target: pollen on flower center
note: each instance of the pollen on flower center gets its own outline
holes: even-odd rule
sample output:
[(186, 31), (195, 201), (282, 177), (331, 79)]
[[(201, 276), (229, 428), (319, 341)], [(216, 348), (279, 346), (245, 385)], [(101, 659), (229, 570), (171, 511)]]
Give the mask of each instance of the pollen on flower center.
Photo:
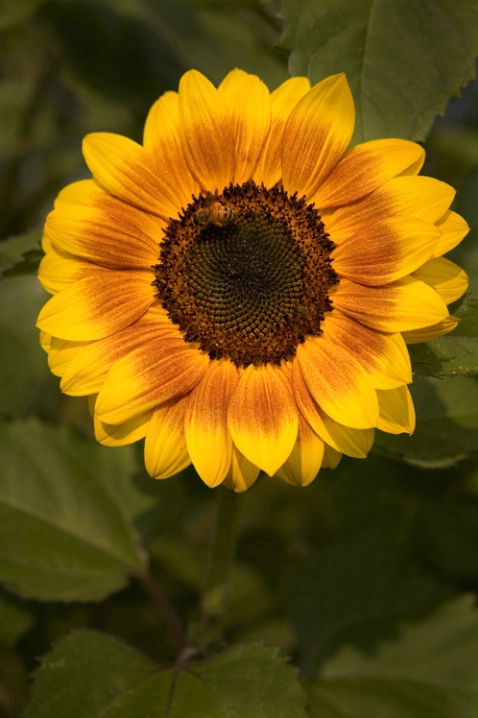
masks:
[(219, 195), (200, 196), (192, 201), (177, 220), (171, 219), (166, 229), (158, 264), (154, 266), (158, 296), (172, 321), (177, 324), (188, 342), (196, 342), (213, 359), (227, 358), (237, 365), (280, 363), (294, 356), (297, 346), (309, 335), (319, 335), (324, 313), (331, 310), (330, 288), (339, 281), (329, 258), (333, 246), (314, 207), (279, 187), (270, 189), (249, 182), (242, 185), (230, 185)]

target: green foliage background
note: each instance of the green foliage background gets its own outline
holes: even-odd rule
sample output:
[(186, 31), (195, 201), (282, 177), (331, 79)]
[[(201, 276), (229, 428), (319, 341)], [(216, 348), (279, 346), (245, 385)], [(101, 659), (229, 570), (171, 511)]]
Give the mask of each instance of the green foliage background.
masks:
[[(35, 718), (269, 718), (475, 718), (478, 713), (478, 327), (478, 84), (472, 82), (478, 50), (478, 0), (189, 0), (0, 0), (0, 581), (0, 716)], [(140, 447), (107, 449), (95, 444), (85, 403), (61, 395), (38, 343), (35, 318), (46, 297), (35, 277), (42, 223), (56, 193), (68, 182), (87, 176), (80, 152), (81, 138), (89, 131), (114, 131), (140, 140), (147, 109), (162, 92), (175, 88), (183, 71), (195, 66), (217, 83), (235, 65), (260, 75), (272, 90), (291, 74), (308, 74), (314, 83), (333, 72), (346, 71), (358, 106), (355, 141), (396, 135), (427, 143), (426, 173), (453, 184), (459, 190), (454, 207), (470, 222), (471, 234), (452, 255), (470, 274), (470, 293), (455, 309), (462, 320), (454, 334), (413, 349), (414, 395), (419, 422), (414, 437), (378, 435), (373, 454), (365, 461), (344, 459), (335, 472), (324, 471), (307, 489), (296, 489), (264, 477), (245, 495), (236, 560), (231, 571), (221, 638), (203, 644), (204, 651), (183, 650), (164, 596), (196, 637), (219, 490), (207, 490), (191, 469), (163, 483), (146, 477)]]

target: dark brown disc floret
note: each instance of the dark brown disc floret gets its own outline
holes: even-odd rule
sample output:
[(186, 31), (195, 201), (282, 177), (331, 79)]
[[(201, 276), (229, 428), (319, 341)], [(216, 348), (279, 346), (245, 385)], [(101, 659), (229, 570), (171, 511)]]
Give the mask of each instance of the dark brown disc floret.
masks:
[(299, 344), (309, 335), (319, 335), (324, 314), (332, 308), (330, 290), (339, 281), (331, 263), (330, 255), (333, 245), (315, 208), (304, 199), (291, 196), (281, 187), (267, 188), (249, 182), (242, 185), (231, 185), (218, 194), (196, 197), (177, 219), (170, 220), (162, 242), (158, 264), (154, 266), (158, 296), (172, 322), (176, 323), (188, 342), (195, 342), (213, 359), (227, 358), (238, 366), (280, 363), (293, 357)]

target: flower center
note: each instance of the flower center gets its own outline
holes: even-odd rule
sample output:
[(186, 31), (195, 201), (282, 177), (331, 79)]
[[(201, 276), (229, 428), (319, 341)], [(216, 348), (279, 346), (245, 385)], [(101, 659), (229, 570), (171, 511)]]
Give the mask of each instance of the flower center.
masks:
[(294, 357), (298, 345), (309, 335), (319, 335), (324, 314), (332, 308), (329, 292), (339, 280), (331, 265), (330, 252), (334, 247), (314, 206), (276, 186), (271, 189), (249, 182), (242, 185), (230, 185), (219, 194), (196, 197), (176, 220), (171, 219), (166, 229), (155, 271), (158, 296), (172, 322), (177, 323), (187, 342), (196, 342), (213, 359), (227, 358), (237, 365), (280, 363)]

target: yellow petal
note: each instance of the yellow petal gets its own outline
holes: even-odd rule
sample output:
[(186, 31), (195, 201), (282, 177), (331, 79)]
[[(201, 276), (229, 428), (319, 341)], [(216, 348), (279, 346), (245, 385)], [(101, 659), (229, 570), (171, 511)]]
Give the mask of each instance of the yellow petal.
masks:
[(321, 409), (334, 420), (353, 428), (363, 429), (375, 426), (378, 415), (378, 405), (375, 391), (366, 372), (346, 349), (324, 338), (308, 339), (297, 347), (297, 361), (306, 384), (312, 396)]
[(409, 354), (405, 342), (400, 334), (386, 334), (368, 328), (335, 310), (331, 313), (327, 313), (322, 326), (324, 337), (348, 350), (368, 373), (375, 389), (392, 389), (412, 381), (412, 372)]
[(266, 366), (248, 366), (244, 371), (230, 402), (228, 418), (229, 428), (235, 445), (250, 461), (272, 476), (288, 457), (296, 441), (298, 429), (298, 413), (289, 385), (278, 367), (270, 364)]
[(313, 197), (320, 184), (338, 162), (349, 145), (353, 131), (355, 115), (353, 100), (347, 80), (342, 73), (327, 78), (313, 87), (297, 104), (292, 111), (284, 129), (282, 144), (283, 187), (290, 193), (298, 192), (299, 196)]
[(72, 363), (85, 348), (89, 346), (89, 342), (72, 342), (61, 339), (55, 337), (51, 337), (50, 341), (48, 361), (49, 367), (52, 373), (57, 376), (62, 377)]
[(179, 110), (181, 139), (183, 151), (188, 167), (203, 189), (212, 192), (217, 188), (221, 193), (223, 188), (232, 182), (235, 169), (235, 141), (230, 113), (224, 100), (209, 80), (196, 70), (191, 70), (181, 77), (179, 89)]
[(257, 76), (249, 74), (239, 69), (235, 69), (230, 72), (219, 86), (218, 90), (229, 110), (235, 141), (235, 166), (234, 183), (242, 184), (250, 179), (256, 167), (269, 131), (271, 111), (271, 102), (268, 88)]
[(156, 409), (150, 421), (145, 442), (145, 465), (148, 472), (153, 478), (163, 479), (177, 474), (190, 464), (190, 459), (187, 451), (184, 433), (184, 419), (189, 396), (166, 403)]
[(68, 366), (63, 373), (61, 388), (64, 393), (74, 396), (81, 396), (99, 392), (107, 374), (115, 362), (140, 346), (154, 345), (159, 339), (168, 336), (180, 336), (177, 327), (170, 322), (162, 308), (151, 308), (145, 315), (132, 325), (106, 338), (88, 343), (70, 359)]
[(354, 429), (350, 427), (344, 426), (333, 420), (325, 414), (321, 415), (322, 423), (319, 434), (326, 444), (341, 454), (356, 458), (366, 458), (370, 451), (373, 445), (375, 433), (375, 428), (363, 429)]
[(391, 214), (416, 217), (431, 222), (437, 222), (445, 215), (455, 196), (456, 192), (453, 187), (432, 177), (420, 176), (400, 176), (392, 179), (374, 192), (369, 199), (369, 208), (373, 211), (373, 207), (388, 204)]
[[(93, 179), (86, 179), (73, 182), (62, 189), (57, 196), (54, 203), (54, 208), (59, 209), (68, 206), (91, 206), (109, 196), (99, 184)], [(115, 198), (111, 198), (112, 200), (119, 201)]]
[(37, 326), (55, 336), (72, 341), (86, 341), (103, 338), (131, 324), (144, 314), (154, 301), (154, 296), (151, 284), (153, 277), (152, 272), (132, 271), (118, 271), (108, 270), (90, 265), (89, 274), (51, 298), (43, 308), (38, 318)]
[(92, 264), (88, 262), (77, 260), (74, 256), (51, 247), (42, 259), (40, 263), (38, 274), (38, 278), (45, 290), (51, 294), (56, 294), (81, 279), (88, 276), (92, 268)]
[(253, 464), (233, 445), (231, 465), (229, 471), (224, 480), (223, 484), (238, 493), (241, 493), (248, 489), (257, 479), (260, 472), (259, 468)]
[(107, 268), (116, 269), (139, 269), (148, 268), (157, 261), (159, 253), (159, 244), (163, 235), (162, 228), (166, 225), (161, 221), (109, 196), (102, 206), (62, 206), (49, 214), (46, 224), (52, 243), (55, 248)]
[(349, 205), (337, 207), (333, 214), (327, 218), (327, 229), (331, 232), (336, 243), (352, 234), (366, 231), (369, 225), (382, 221), (394, 216), (407, 217), (413, 217), (435, 223), (446, 213), (455, 193), (452, 187), (433, 178), (421, 176), (399, 176), (388, 181), (369, 195)]
[(232, 457), (232, 441), (227, 424), (227, 414), (229, 402), (239, 380), (237, 369), (230, 361), (212, 361), (202, 380), (191, 393), (185, 418), (185, 431), (186, 443), (191, 460), (198, 474), (211, 489), (222, 483), (230, 468)]
[(295, 399), (301, 414), (314, 431), (325, 443), (336, 451), (353, 457), (360, 458), (366, 457), (373, 443), (374, 429), (354, 429), (338, 423), (329, 417), (320, 409), (310, 394), (297, 362), (293, 362), (292, 387)]
[(437, 225), (442, 234), (435, 249), (435, 256), (439, 257), (455, 248), (469, 232), (470, 228), (466, 221), (461, 216), (454, 212), (450, 211), (445, 216)]
[(446, 304), (450, 304), (458, 299), (466, 292), (469, 283), (467, 274), (458, 266), (449, 260), (443, 257), (439, 257), (431, 260), (414, 272), (414, 276), (435, 289)]
[(97, 399), (96, 412), (100, 419), (106, 423), (119, 424), (177, 397), (188, 394), (199, 383), (207, 368), (209, 361), (207, 356), (182, 340), (167, 337), (153, 344), (149, 343), (139, 347), (114, 364), (107, 376)]
[(101, 186), (116, 197), (131, 205), (147, 212), (159, 215), (165, 219), (176, 216), (180, 208), (175, 190), (171, 185), (167, 176), (158, 174), (149, 154), (142, 146), (125, 137), (111, 133), (93, 133), (86, 136), (83, 142), (83, 152), (87, 165), (97, 181)]
[(98, 394), (94, 394), (87, 397), (87, 404), (90, 415), (93, 418), (95, 418), (95, 407)]
[(413, 330), (440, 322), (448, 316), (448, 311), (443, 301), (435, 291), (423, 282), (410, 277), (406, 277), (388, 286), (382, 287), (369, 287), (360, 285), (345, 279), (341, 280), (338, 291), (333, 298), (334, 306), (360, 323), (373, 329), (393, 333)]
[(311, 199), (320, 209), (347, 204), (369, 194), (389, 180), (405, 171), (418, 162), (423, 163), (424, 151), (418, 144), (404, 140), (396, 139), (379, 139), (364, 143), (350, 149), (323, 182)]
[(53, 337), (47, 333), (43, 331), (40, 331), (40, 337), (39, 335), (40, 344), (43, 350), (47, 353), (50, 351)]
[(102, 445), (111, 447), (128, 445), (145, 438), (153, 412), (146, 412), (123, 424), (119, 425), (112, 425), (101, 422), (95, 415), (94, 420), (95, 437)]
[(415, 426), (415, 411), (409, 390), (405, 385), (393, 390), (377, 392), (379, 403), (380, 412), (378, 428), (386, 432), (394, 434), (405, 433), (413, 433)]
[(361, 284), (376, 286), (390, 283), (412, 272), (429, 259), (432, 255), (440, 236), (439, 230), (431, 223), (415, 218), (393, 217), (368, 226), (340, 242), (333, 251), (334, 269), (338, 274)]
[(254, 181), (258, 184), (263, 183), (270, 188), (282, 178), (282, 164), (281, 159), (283, 131), (288, 118), (292, 110), (297, 103), (310, 89), (310, 83), (307, 77), (293, 77), (280, 85), (271, 95), (271, 111), (270, 130), (253, 177)]
[(187, 206), (191, 201), (192, 195), (198, 195), (200, 191), (199, 183), (192, 175), (184, 158), (181, 138), (179, 130), (179, 95), (175, 92), (167, 92), (156, 101), (150, 110), (146, 120), (144, 132), (144, 146), (154, 162), (155, 171), (162, 176), (166, 177), (169, 184), (176, 197), (178, 208)]
[(427, 342), (440, 337), (454, 330), (459, 323), (459, 319), (453, 316), (448, 316), (442, 321), (430, 326), (414, 330), (403, 332), (402, 335), (407, 344), (411, 344)]
[(335, 469), (340, 462), (342, 458), (342, 454), (334, 449), (330, 446), (326, 444), (324, 451), (324, 456), (322, 464), (322, 468), (326, 468)]
[(52, 244), (45, 227), (44, 227), (42, 235), (41, 245), (42, 249), (45, 253), (48, 253), (52, 248)]
[(324, 453), (324, 443), (312, 430), (307, 422), (299, 415), (299, 425), (298, 438), (289, 457), (283, 465), (277, 472), (277, 476), (284, 481), (290, 484), (300, 486), (306, 486), (314, 480), (318, 473), (321, 467)]

